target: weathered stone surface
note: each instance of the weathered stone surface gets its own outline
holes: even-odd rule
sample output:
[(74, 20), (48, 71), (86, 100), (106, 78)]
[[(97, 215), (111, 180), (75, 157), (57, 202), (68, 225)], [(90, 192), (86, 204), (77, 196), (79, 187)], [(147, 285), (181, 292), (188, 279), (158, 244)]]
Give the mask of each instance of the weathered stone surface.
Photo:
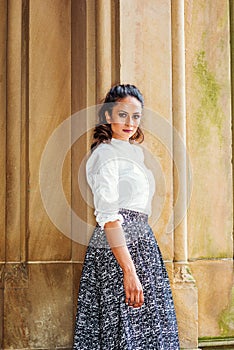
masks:
[[(233, 336), (231, 316), (233, 316), (231, 294), (233, 273), (232, 268), (233, 245), (232, 236), (232, 171), (231, 159), (232, 155), (231, 115), (230, 56), (229, 38), (230, 34), (229, 19), (229, 1), (185, 1), (186, 72), (187, 138), (188, 149), (193, 169), (192, 186), (192, 193), (188, 216), (188, 255), (191, 260), (201, 259), (190, 264), (193, 275), (198, 289), (199, 323), (199, 337), (214, 337)], [(218, 259), (214, 261), (205, 259)]]
[(18, 288), (22, 289), (24, 288), (28, 288), (28, 268), (26, 264), (24, 263), (8, 263), (10, 264), (6, 264), (3, 270), (2, 277), (4, 283), (4, 287), (5, 289), (14, 288), (14, 289)]
[(0, 289), (3, 289), (4, 287), (4, 276), (5, 264), (1, 263), (3, 264), (0, 264)]
[(0, 176), (0, 201), (2, 204), (0, 207), (0, 261), (4, 261), (5, 257), (5, 206), (6, 196), (5, 192), (6, 178), (5, 179), (6, 173), (5, 174), (6, 168), (6, 43), (7, 21), (7, 1), (0, 1), (0, 11), (2, 19), (0, 23), (0, 104), (1, 108), (0, 119), (0, 150), (1, 148), (0, 157), (0, 165), (1, 169)]
[[(124, 83), (132, 83), (138, 86), (144, 95), (145, 99), (145, 107), (151, 111), (146, 111), (145, 118), (142, 125), (146, 135), (144, 145), (148, 147), (153, 157), (153, 161), (157, 163), (162, 170), (162, 175), (160, 179), (159, 174), (155, 174), (158, 180), (155, 197), (157, 203), (154, 202), (151, 221), (165, 260), (173, 260), (173, 235), (169, 235), (165, 233), (168, 222), (172, 214), (172, 194), (173, 190), (172, 185), (172, 160), (164, 144), (159, 141), (160, 137), (160, 130), (154, 131), (157, 124), (157, 113), (171, 122), (172, 114), (172, 100), (171, 70), (172, 66), (171, 57), (171, 3), (169, 0), (163, 1), (159, 0), (155, 1), (148, 0), (144, 2), (144, 7), (141, 0), (129, 0), (124, 3), (120, 1), (120, 80)], [(169, 126), (168, 131), (168, 143), (170, 147), (172, 141), (171, 137), (172, 130)], [(162, 204), (158, 218), (158, 203)]]
[[(29, 229), (30, 233), (29, 242), (29, 260), (69, 260), (71, 255), (71, 241), (56, 229), (56, 222), (51, 222), (43, 205), (40, 193), (39, 184), (39, 169), (42, 153), (51, 134), (61, 122), (70, 116), (71, 110), (71, 5), (70, 1), (56, 1), (36, 0), (31, 3), (30, 10), (30, 37), (29, 54), (30, 58), (29, 77), (30, 82), (29, 111), (30, 118), (29, 125), (29, 166), (30, 170), (29, 217)], [(64, 193), (70, 202), (70, 189), (71, 185), (70, 174), (70, 159), (68, 155), (65, 161), (63, 169), (58, 169), (58, 177), (60, 176), (59, 172), (63, 170), (63, 185)], [(55, 215), (61, 220), (64, 214), (65, 214), (60, 204), (55, 201), (54, 206)], [(47, 190), (51, 192), (51, 202), (56, 195), (56, 189), (51, 181), (51, 187)], [(54, 157), (63, 149), (58, 138), (57, 148), (54, 151)], [(69, 138), (70, 134), (62, 136)], [(68, 224), (67, 231), (71, 229)]]
[(174, 265), (174, 271), (172, 289), (174, 299), (179, 331), (180, 344), (181, 348), (186, 349), (193, 349), (197, 348), (198, 344), (198, 293), (194, 278), (192, 275), (189, 264), (178, 263)]
[(197, 334), (198, 326), (198, 322), (197, 301), (198, 297), (197, 294), (197, 290), (195, 286), (185, 284), (181, 286), (174, 282), (172, 292), (173, 290), (173, 296), (175, 304), (176, 314), (178, 323), (180, 344), (181, 348), (186, 349), (193, 349), (197, 348), (198, 342), (198, 332)]
[(4, 311), (4, 294), (3, 289), (0, 289), (0, 348), (3, 349), (3, 330), (4, 324), (3, 320), (4, 320), (3, 316), (4, 312), (3, 309)]
[(21, 162), (21, 83), (21, 44), (22, 6), (21, 1), (15, 2), (9, 0), (7, 8), (7, 80), (6, 84), (7, 100), (7, 119), (6, 140), (7, 138), (6, 149), (7, 154), (6, 163), (7, 180), (6, 183), (6, 208), (7, 212), (6, 221), (6, 225), (7, 237), (5, 245), (6, 249), (6, 259), (9, 261), (19, 261), (21, 254), (20, 236), (21, 230), (20, 222), (21, 200), (21, 166), (23, 166)]
[(4, 264), (0, 264), (0, 347), (2, 350), (3, 346), (3, 334), (4, 320), (3, 315), (4, 317), (4, 293), (3, 286), (4, 288), (3, 282), (3, 278)]
[(72, 333), (73, 305), (72, 301), (73, 297), (72, 284), (72, 264), (67, 264), (58, 263), (56, 264), (32, 264), (28, 265), (29, 275), (28, 284), (28, 288), (5, 288), (4, 301), (5, 305), (4, 316), (5, 321), (4, 326), (4, 349), (42, 348), (49, 349), (64, 347), (70, 347), (72, 340)]
[(193, 187), (188, 219), (189, 245), (189, 258), (197, 258), (214, 257), (219, 258), (232, 257), (233, 246), (232, 239), (232, 175), (231, 158), (232, 154), (231, 145), (231, 109), (230, 68), (229, 23), (229, 5), (228, 1), (211, 0), (213, 1), (186, 1), (185, 19), (186, 45), (187, 122), (188, 142), (188, 151), (191, 158), (193, 173), (192, 183)]
[(228, 322), (228, 315), (232, 315), (232, 301), (233, 273), (233, 264), (232, 260), (224, 260), (218, 261), (200, 261), (192, 262), (190, 265), (192, 273), (195, 279), (198, 290), (198, 305), (199, 315), (198, 313), (199, 321), (199, 337), (210, 337), (233, 336), (233, 319)]

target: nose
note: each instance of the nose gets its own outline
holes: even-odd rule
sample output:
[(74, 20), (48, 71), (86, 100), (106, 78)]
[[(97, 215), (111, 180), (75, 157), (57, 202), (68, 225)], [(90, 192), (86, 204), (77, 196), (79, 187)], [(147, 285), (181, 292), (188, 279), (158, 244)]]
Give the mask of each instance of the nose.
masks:
[(125, 121), (125, 124), (128, 125), (133, 125), (134, 123), (133, 118), (132, 120), (131, 116), (128, 116)]

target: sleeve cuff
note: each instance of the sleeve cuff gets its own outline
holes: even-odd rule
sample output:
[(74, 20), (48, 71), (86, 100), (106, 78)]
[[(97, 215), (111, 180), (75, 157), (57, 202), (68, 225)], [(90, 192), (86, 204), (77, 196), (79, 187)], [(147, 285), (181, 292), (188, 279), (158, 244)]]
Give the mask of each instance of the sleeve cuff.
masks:
[(108, 222), (113, 222), (117, 220), (119, 220), (121, 224), (124, 222), (124, 219), (122, 215), (120, 214), (106, 215), (100, 214), (96, 214), (98, 215), (94, 214), (96, 215), (96, 219), (97, 223), (101, 226), (102, 229), (104, 229), (104, 225)]

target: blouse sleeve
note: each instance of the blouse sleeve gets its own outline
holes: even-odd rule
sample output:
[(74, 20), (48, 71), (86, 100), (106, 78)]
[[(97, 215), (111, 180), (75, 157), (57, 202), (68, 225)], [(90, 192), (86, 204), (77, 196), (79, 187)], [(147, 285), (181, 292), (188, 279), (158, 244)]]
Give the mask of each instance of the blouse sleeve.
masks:
[(101, 147), (100, 148), (101, 144), (91, 155), (87, 162), (86, 167), (86, 174), (88, 183), (91, 188), (93, 194), (94, 204), (95, 209), (94, 214), (96, 216), (96, 220), (101, 227), (104, 228), (105, 223), (112, 221), (119, 220), (123, 224), (123, 219), (122, 215), (118, 213), (119, 211), (119, 188), (118, 184), (119, 180), (118, 161), (117, 158), (110, 148)]

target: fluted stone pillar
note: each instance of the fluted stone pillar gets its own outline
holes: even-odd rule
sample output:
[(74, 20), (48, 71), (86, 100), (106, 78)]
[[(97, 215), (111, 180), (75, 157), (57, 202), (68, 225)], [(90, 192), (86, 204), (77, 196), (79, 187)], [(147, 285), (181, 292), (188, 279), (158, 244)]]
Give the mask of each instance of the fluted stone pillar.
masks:
[(3, 320), (4, 314), (4, 285), (3, 281), (4, 277), (4, 265), (6, 254), (5, 246), (6, 232), (6, 223), (5, 221), (6, 209), (5, 205), (6, 201), (6, 109), (7, 105), (6, 96), (6, 53), (7, 49), (6, 45), (7, 21), (7, 0), (4, 1), (0, 1), (0, 11), (2, 19), (0, 23), (0, 74), (1, 78), (0, 83), (0, 104), (1, 108), (0, 119), (0, 146), (1, 150), (0, 155), (0, 165), (1, 169), (0, 176), (0, 200), (2, 204), (0, 208), (0, 275), (0, 348), (4, 347), (3, 346), (3, 330), (4, 324)]
[[(71, 252), (71, 241), (62, 234), (50, 220), (43, 205), (39, 188), (39, 168), (42, 153), (51, 134), (58, 125), (70, 115), (71, 98), (70, 93), (71, 82), (70, 75), (71, 60), (70, 53), (70, 33), (71, 29), (70, 16), (71, 11), (70, 2), (36, 0), (32, 1), (18, 0), (0, 1), (2, 19), (0, 35), (1, 49), (1, 126), (0, 130), (1, 154), (0, 160), (1, 170), (1, 195), (0, 276), (0, 336), (2, 349), (49, 348), (70, 346), (72, 335), (72, 318), (73, 302)], [(69, 155), (65, 162), (63, 187), (67, 197), (70, 197)], [(59, 209), (59, 203), (54, 203), (55, 207)]]
[[(179, 328), (181, 348), (189, 349), (197, 349), (198, 343), (198, 294), (194, 279), (191, 273), (188, 261), (188, 241), (187, 212), (191, 187), (191, 172), (187, 150), (186, 113), (186, 100), (185, 53), (184, 0), (174, 0), (172, 3), (172, 90), (173, 120), (174, 132), (179, 134), (180, 142), (178, 142), (178, 137), (174, 136), (173, 151), (176, 168), (174, 173), (174, 280), (173, 287)], [(175, 203), (178, 196), (179, 202)]]

